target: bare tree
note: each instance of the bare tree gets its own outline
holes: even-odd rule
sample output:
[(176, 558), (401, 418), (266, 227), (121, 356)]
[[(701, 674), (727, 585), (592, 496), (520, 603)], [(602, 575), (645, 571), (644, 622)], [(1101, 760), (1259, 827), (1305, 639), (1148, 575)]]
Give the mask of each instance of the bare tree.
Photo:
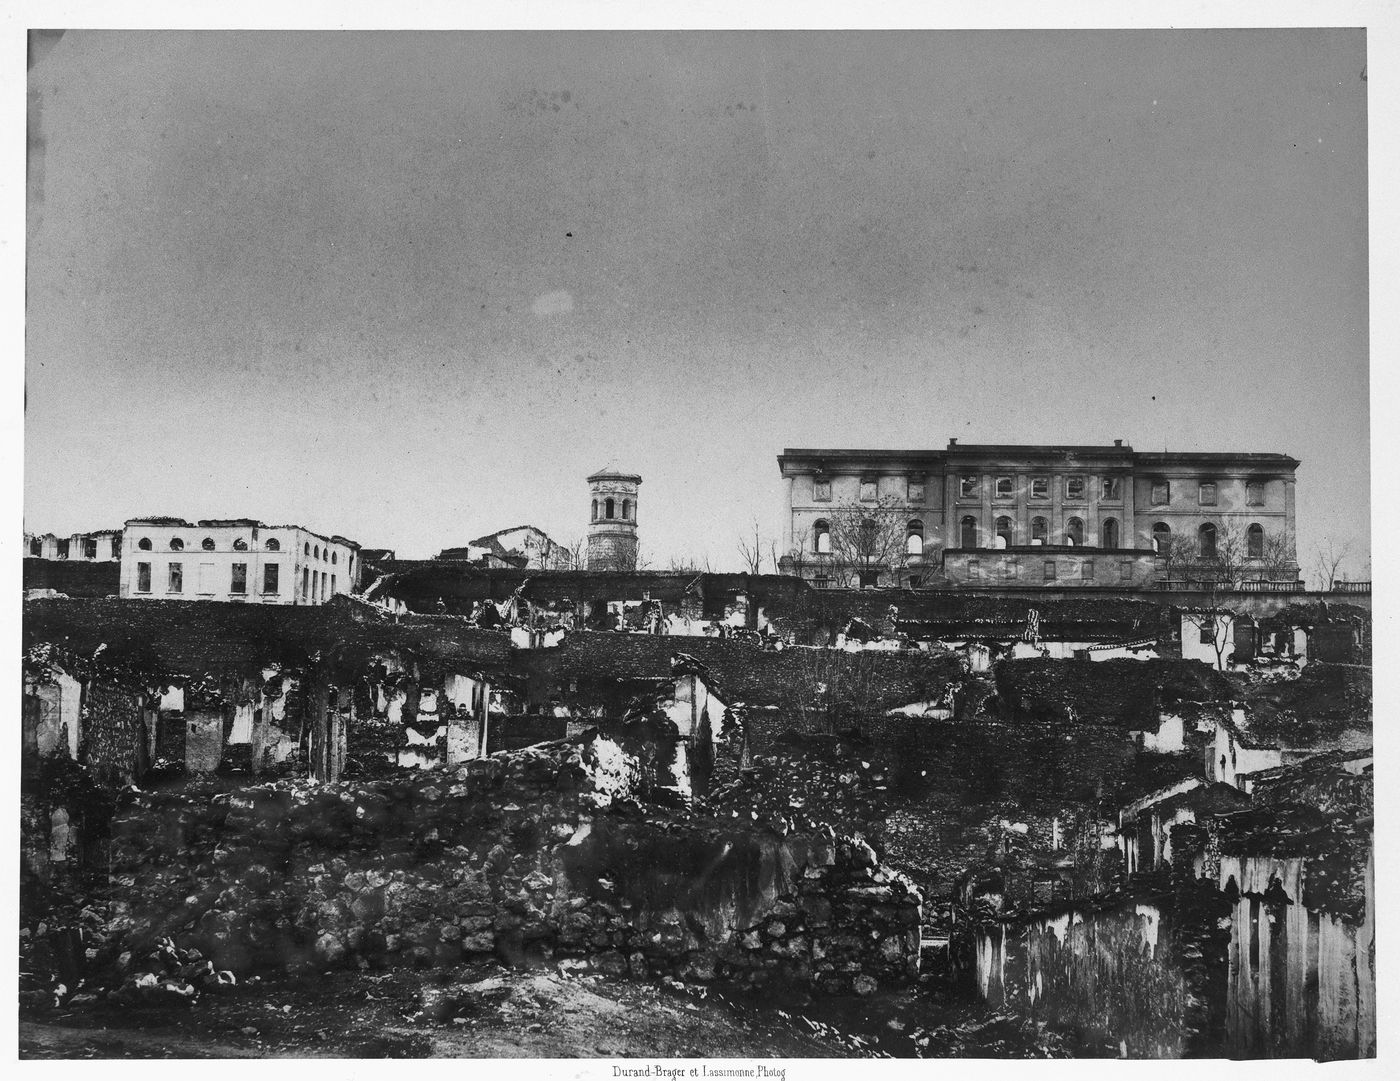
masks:
[(812, 561), (810, 547), (810, 531), (804, 528), (794, 531), (791, 545), (787, 551), (782, 557), (782, 563), (786, 564), (786, 572), (780, 565), (779, 561), (774, 560), (774, 566), (779, 569), (779, 573), (787, 573), (802, 578), (804, 569), (810, 565)]
[(1260, 558), (1260, 570), (1263, 577), (1270, 581), (1283, 581), (1296, 579), (1296, 548), (1294, 536), (1291, 531), (1285, 529), (1276, 533), (1266, 533), (1263, 542), (1262, 554)]
[(1331, 591), (1339, 579), (1340, 567), (1350, 553), (1352, 545), (1351, 541), (1340, 541), (1336, 538), (1328, 537), (1314, 544), (1311, 557), (1311, 568), (1315, 579), (1314, 584), (1318, 590)]
[(761, 574), (763, 565), (765, 543), (762, 537), (758, 520), (754, 518), (749, 526), (737, 539), (737, 548), (743, 569), (749, 574)]
[(846, 502), (836, 508), (830, 519), (831, 548), (837, 566), (849, 585), (852, 578), (860, 585), (877, 583), (881, 574), (890, 573), (897, 577), (907, 561), (907, 535), (908, 508), (896, 498), (888, 497), (875, 504)]
[(1219, 671), (1224, 671), (1228, 668), (1226, 651), (1234, 640), (1231, 633), (1236, 614), (1217, 605), (1216, 590), (1211, 590), (1209, 608), (1182, 610), (1184, 621), (1199, 632), (1201, 644), (1210, 645), (1215, 659), (1214, 667)]
[(586, 551), (586, 540), (579, 535), (562, 543), (549, 545), (542, 557), (542, 570), (582, 570)]
[(708, 555), (698, 559), (693, 554), (680, 557), (670, 557), (667, 570), (674, 573), (712, 573), (712, 568)]

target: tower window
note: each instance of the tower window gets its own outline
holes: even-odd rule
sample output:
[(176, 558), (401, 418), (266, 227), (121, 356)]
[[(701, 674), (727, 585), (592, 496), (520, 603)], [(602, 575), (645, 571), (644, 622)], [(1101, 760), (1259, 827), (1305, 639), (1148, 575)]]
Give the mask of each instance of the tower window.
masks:
[(613, 498), (610, 497), (605, 500), (605, 518), (611, 520), (615, 518), (615, 502)]
[(622, 514), (621, 516), (624, 521), (631, 519), (631, 507), (630, 500), (624, 499), (622, 506)]
[(591, 519), (594, 521), (598, 520), (598, 501), (595, 499), (591, 501)]

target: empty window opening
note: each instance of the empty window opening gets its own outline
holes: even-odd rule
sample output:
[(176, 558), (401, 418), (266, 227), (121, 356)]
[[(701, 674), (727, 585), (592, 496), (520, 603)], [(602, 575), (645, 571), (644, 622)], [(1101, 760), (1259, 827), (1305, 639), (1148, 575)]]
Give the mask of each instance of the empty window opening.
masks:
[(598, 501), (595, 499), (591, 501), (591, 519), (595, 521), (598, 519)]
[(611, 520), (615, 518), (615, 500), (610, 497), (605, 500), (604, 507), (604, 514), (605, 518)]
[(309, 600), (309, 568), (303, 568), (301, 588), (301, 597), (303, 601)]
[(138, 542), (138, 549), (145, 551), (150, 551), (152, 548), (152, 541), (148, 538), (141, 538)]
[(336, 565), (338, 562), (338, 553), (332, 550), (330, 558), (332, 565)]
[(171, 551), (182, 551), (184, 548), (184, 543), (182, 539), (178, 537), (172, 537), (169, 542), (169, 547)]
[(1050, 478), (1045, 476), (1032, 477), (1030, 484), (1030, 498), (1040, 500), (1049, 499), (1050, 495)]
[(171, 563), (168, 567), (168, 592), (174, 594), (183, 593), (183, 567), (181, 563)]
[(1073, 546), (1082, 546), (1084, 542), (1084, 525), (1082, 520), (1076, 517), (1072, 517), (1067, 520), (1065, 531), (1066, 543)]
[(30, 541), (29, 550), (31, 556), (41, 556), (42, 552), (42, 541), (39, 539), (34, 539)]
[(624, 499), (622, 506), (622, 512), (621, 516), (624, 521), (631, 519), (631, 507), (630, 500)]
[(1116, 501), (1121, 499), (1121, 478), (1114, 476), (1102, 478), (1101, 499), (1108, 500)]
[(1154, 550), (1159, 554), (1164, 555), (1168, 554), (1170, 546), (1172, 533), (1170, 528), (1166, 523), (1158, 522), (1152, 526), (1152, 541)]
[(1120, 546), (1119, 525), (1117, 519), (1109, 518), (1102, 523), (1101, 536), (1101, 547), (1109, 549), (1116, 549)]
[(1214, 645), (1216, 638), (1216, 625), (1214, 616), (1210, 616), (1201, 619), (1199, 626), (1199, 640), (1201, 644), (1210, 645)]
[(819, 520), (813, 525), (814, 552), (818, 554), (829, 554), (831, 550), (830, 528), (828, 522), (824, 520)]
[(201, 548), (206, 551), (211, 551), (215, 550), (216, 544), (213, 538), (207, 537), (201, 541)]
[(236, 594), (245, 594), (247, 590), (247, 563), (233, 563), (231, 567), (231, 579), (230, 592)]
[(916, 519), (909, 522), (907, 527), (906, 548), (906, 554), (912, 556), (919, 557), (923, 555), (924, 539), (924, 529), (922, 521)]
[(320, 559), (321, 552), (320, 551), (319, 545), (313, 546), (312, 553), (314, 559)]
[(1264, 558), (1264, 529), (1259, 523), (1249, 525), (1247, 532), (1247, 554), (1249, 558)]
[(1032, 545), (1040, 546), (1047, 544), (1048, 534), (1048, 520), (1040, 516), (1032, 517), (1031, 524), (1031, 541)]
[(271, 538), (266, 541), (265, 547), (267, 551), (274, 552), (280, 551), (280, 542), (275, 538)]
[(978, 494), (978, 478), (974, 476), (965, 476), (960, 478), (960, 485), (959, 492), (960, 498), (975, 498)]
[(83, 541), (83, 550), (84, 558), (93, 559), (97, 559), (97, 542), (95, 538), (85, 538)]
[(148, 593), (151, 591), (151, 564), (146, 562), (137, 563), (137, 592)]
[(1013, 478), (1009, 476), (998, 476), (995, 481), (995, 498), (1000, 499), (1011, 499), (1014, 495), (1014, 489)]
[(965, 549), (972, 549), (977, 547), (977, 519), (971, 515), (962, 517), (961, 524), (961, 546)]
[(263, 571), (263, 593), (268, 594), (277, 594), (279, 590), (279, 565), (274, 563), (264, 564)]
[(121, 554), (122, 538), (118, 536), (111, 537), (111, 552), (112, 558), (120, 558)]
[(1006, 516), (1001, 516), (996, 519), (995, 526), (995, 532), (996, 538), (995, 547), (999, 549), (1005, 549), (1013, 543), (1013, 527), (1012, 520)]
[(1082, 476), (1068, 476), (1065, 480), (1065, 498), (1072, 500), (1083, 500), (1085, 496), (1085, 478)]
[(68, 559), (70, 554), (70, 540), (67, 539), (57, 540), (57, 557), (60, 559)]
[(1200, 558), (1204, 560), (1215, 560), (1217, 556), (1217, 530), (1214, 524), (1206, 523), (1199, 527), (1198, 534)]

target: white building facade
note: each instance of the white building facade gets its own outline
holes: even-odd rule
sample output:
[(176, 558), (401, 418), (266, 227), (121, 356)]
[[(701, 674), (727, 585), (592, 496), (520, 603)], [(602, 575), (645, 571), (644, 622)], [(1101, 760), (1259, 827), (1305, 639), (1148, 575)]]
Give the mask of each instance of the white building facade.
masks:
[(321, 535), (296, 525), (269, 526), (252, 519), (186, 521), (170, 517), (128, 520), (124, 534), (119, 594), (123, 598), (175, 600), (211, 600), (239, 603), (298, 605), (320, 605), (339, 593), (349, 594), (355, 589), (360, 567), (359, 544), (342, 537)]

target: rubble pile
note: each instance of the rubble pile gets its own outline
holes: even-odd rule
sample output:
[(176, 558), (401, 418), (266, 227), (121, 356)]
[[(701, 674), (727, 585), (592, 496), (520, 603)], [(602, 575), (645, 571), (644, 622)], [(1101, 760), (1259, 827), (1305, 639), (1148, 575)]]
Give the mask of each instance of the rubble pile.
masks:
[[(609, 738), (591, 734), (446, 768), (326, 785), (286, 779), (228, 792), (195, 780), (179, 792), (139, 793), (113, 824), (114, 930), (126, 955), (123, 994), (185, 994), (238, 974), (337, 967), (449, 966), (490, 953), (510, 963), (565, 959), (580, 967), (618, 974), (753, 984), (796, 980), (835, 993), (864, 993), (918, 976), (920, 896), (902, 877), (880, 866), (870, 845), (807, 818), (752, 812), (742, 822), (678, 803), (641, 805), (644, 766)], [(762, 784), (744, 806), (767, 806)], [(788, 776), (785, 793), (802, 791)]]

